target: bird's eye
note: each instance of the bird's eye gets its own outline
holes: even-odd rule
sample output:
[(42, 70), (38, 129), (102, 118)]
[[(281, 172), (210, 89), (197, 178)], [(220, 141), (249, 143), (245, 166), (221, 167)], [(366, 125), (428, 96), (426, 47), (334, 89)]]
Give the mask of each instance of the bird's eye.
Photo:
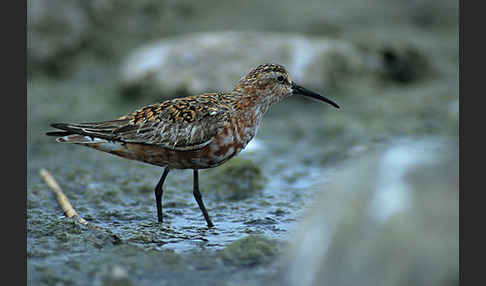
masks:
[(283, 82), (284, 81), (284, 77), (281, 75), (277, 77), (277, 79), (279, 82)]

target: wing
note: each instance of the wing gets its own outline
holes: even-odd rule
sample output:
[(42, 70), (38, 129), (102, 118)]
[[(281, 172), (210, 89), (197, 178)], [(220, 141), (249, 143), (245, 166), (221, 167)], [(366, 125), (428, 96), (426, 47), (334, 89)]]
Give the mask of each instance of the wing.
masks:
[[(169, 100), (162, 103), (146, 106), (126, 116), (121, 117), (116, 120), (91, 123), (59, 123), (50, 125), (65, 131), (64, 135), (77, 134), (109, 140), (130, 143), (158, 145), (162, 147), (177, 150), (192, 150), (201, 148), (209, 144), (227, 123), (231, 112), (231, 106), (224, 103), (224, 93), (213, 93), (196, 96)], [(47, 135), (61, 136), (61, 132), (52, 132)]]

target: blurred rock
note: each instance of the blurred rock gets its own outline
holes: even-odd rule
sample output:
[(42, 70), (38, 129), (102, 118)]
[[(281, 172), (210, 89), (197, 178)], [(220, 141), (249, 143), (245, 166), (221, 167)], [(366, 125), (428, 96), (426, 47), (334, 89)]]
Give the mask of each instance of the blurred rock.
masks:
[(361, 72), (363, 68), (363, 55), (357, 48), (347, 42), (325, 38), (316, 38), (295, 34), (291, 34), (264, 32), (241, 32), (230, 31), (193, 34), (167, 39), (143, 46), (132, 53), (127, 59), (122, 67), (121, 78), (125, 90), (143, 92), (143, 89), (158, 90), (160, 94), (172, 96), (179, 94), (197, 94), (210, 91), (227, 91), (232, 90), (236, 82), (251, 69), (262, 63), (271, 62), (279, 63), (287, 67), (291, 74), (292, 79), (309, 88), (319, 88), (336, 84), (344, 78)]
[(402, 84), (411, 84), (425, 79), (436, 74), (435, 66), (430, 59), (432, 58), (429, 51), (415, 42), (405, 39), (397, 39), (392, 36), (382, 36), (379, 35), (370, 37), (358, 37), (353, 41), (363, 53), (365, 57), (365, 69), (368, 76), (376, 77), (379, 81)]
[(240, 200), (248, 198), (257, 193), (261, 192), (266, 182), (266, 179), (263, 175), (261, 168), (252, 161), (250, 160), (239, 158), (234, 158), (218, 168), (207, 170), (207, 180), (205, 174), (201, 184), (206, 192), (218, 200)]
[(353, 161), (337, 176), (333, 184), (325, 189), (296, 233), (295, 243), (288, 255), (287, 265), (283, 271), (286, 284), (303, 286), (318, 285), (458, 285), (459, 281), (458, 260), (459, 256), (458, 207), (458, 142), (445, 142), (434, 139), (425, 139), (418, 141), (406, 140), (362, 159)]
[(29, 0), (27, 12), (28, 19), (27, 28), (28, 32), (27, 36), (28, 40), (27, 48), (29, 65), (33, 68), (38, 68), (43, 69), (51, 73), (58, 73), (65, 68), (70, 57), (81, 49), (89, 37), (91, 25), (88, 15), (81, 1), (73, 0)]
[[(28, 57), (31, 70), (58, 76), (77, 68), (77, 59), (82, 52), (89, 56), (85, 60), (105, 61), (125, 56), (127, 50), (131, 50), (133, 46), (164, 33), (161, 29), (168, 15), (177, 14), (172, 7), (167, 8), (167, 2), (155, 0), (142, 0), (138, 1), (124, 0), (38, 0), (34, 1), (28, 0)], [(144, 28), (150, 25), (150, 29)]]
[(279, 253), (278, 248), (275, 242), (258, 235), (251, 235), (235, 241), (225, 247), (219, 254), (222, 259), (226, 262), (234, 265), (251, 266), (271, 262), (274, 257)]
[(409, 46), (395, 46), (389, 45), (382, 48), (380, 52), (382, 57), (380, 61), (381, 63), (380, 75), (386, 80), (390, 80), (401, 83), (411, 83), (425, 76), (429, 72), (430, 68), (425, 58), (417, 49)]
[(429, 27), (434, 26), (443, 27), (449, 25), (457, 25), (459, 15), (458, 11), (459, 1), (430, 0), (426, 1), (416, 0), (411, 0), (405, 2), (409, 7), (407, 13), (410, 14), (411, 18), (415, 24), (424, 27)]

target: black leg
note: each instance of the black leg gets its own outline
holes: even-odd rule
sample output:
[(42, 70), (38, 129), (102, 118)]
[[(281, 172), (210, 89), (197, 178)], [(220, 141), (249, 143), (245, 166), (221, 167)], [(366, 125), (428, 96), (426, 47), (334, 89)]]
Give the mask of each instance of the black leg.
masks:
[(203, 203), (201, 194), (199, 190), (198, 177), (198, 170), (196, 169), (194, 169), (194, 173), (193, 178), (194, 178), (193, 189), (193, 193), (196, 200), (204, 216), (207, 223), (208, 227), (212, 227), (214, 226), (210, 219), (207, 211)]
[(169, 168), (167, 166), (164, 170), (162, 175), (157, 185), (156, 186), (155, 190), (156, 206), (157, 210), (158, 222), (162, 223), (163, 221), (162, 208), (162, 199), (163, 191), (162, 187), (165, 180), (169, 172)]

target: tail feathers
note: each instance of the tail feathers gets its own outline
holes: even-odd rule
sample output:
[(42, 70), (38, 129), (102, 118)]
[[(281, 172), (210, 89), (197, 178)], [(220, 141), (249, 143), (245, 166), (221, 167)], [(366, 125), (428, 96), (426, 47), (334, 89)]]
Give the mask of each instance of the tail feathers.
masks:
[(72, 132), (62, 131), (51, 131), (46, 133), (47, 136), (55, 136), (59, 137), (60, 136), (64, 136), (73, 134)]
[(70, 134), (72, 135), (68, 135), (57, 138), (56, 141), (62, 143), (85, 144), (102, 143), (108, 142), (107, 140), (99, 138), (76, 134)]
[(46, 133), (46, 135), (51, 136), (56, 136), (61, 137), (57, 139), (58, 142), (71, 143), (90, 143), (107, 142), (107, 140), (115, 140), (118, 138), (114, 133), (115, 130), (121, 126), (124, 120), (116, 120), (112, 121), (88, 123), (57, 123), (51, 124), (52, 127), (57, 128), (63, 131), (51, 131)]
[(77, 133), (81, 132), (88, 133), (92, 132), (97, 133), (110, 133), (115, 130), (122, 126), (127, 121), (123, 120), (115, 120), (111, 121), (100, 122), (86, 123), (54, 123), (50, 126), (56, 128), (66, 131), (72, 131), (72, 133)]

